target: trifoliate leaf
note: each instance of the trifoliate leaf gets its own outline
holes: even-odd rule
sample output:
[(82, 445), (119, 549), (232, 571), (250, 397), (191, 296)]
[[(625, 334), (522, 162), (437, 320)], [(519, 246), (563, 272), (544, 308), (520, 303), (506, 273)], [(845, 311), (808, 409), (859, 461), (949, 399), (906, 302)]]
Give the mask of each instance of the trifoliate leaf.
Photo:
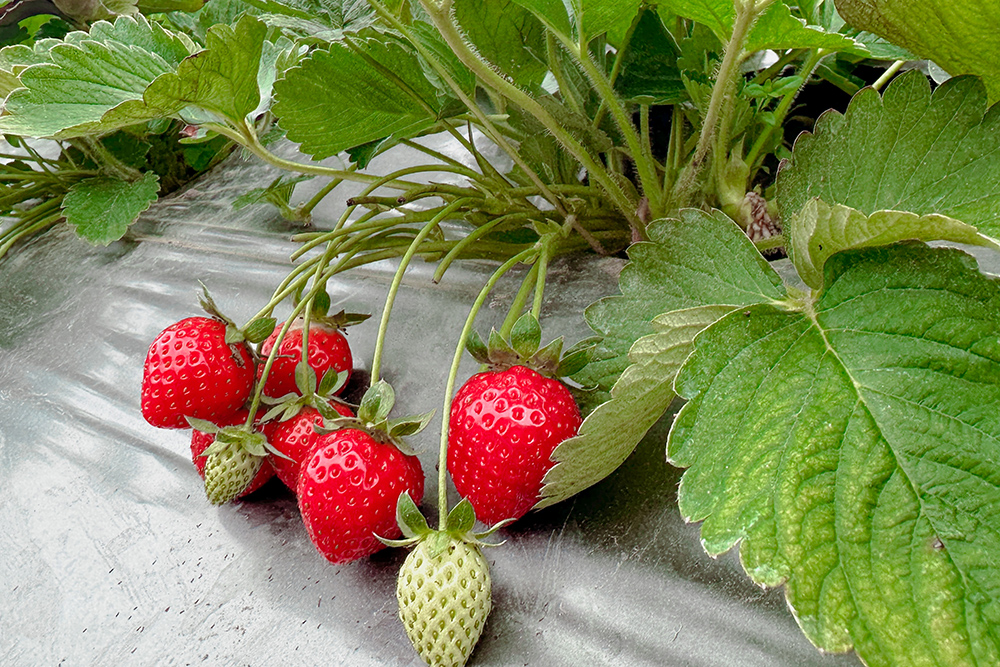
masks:
[(424, 75), (421, 65), (415, 54), (395, 42), (352, 38), (349, 43), (344, 41), (331, 45), (329, 49), (316, 51), (274, 83), (275, 102), (273, 108), (289, 139), (301, 144), (302, 150), (317, 159), (328, 157), (347, 149), (397, 133), (404, 137), (409, 130), (415, 134), (426, 130), (428, 123), (435, 120), (440, 109), (437, 91)]
[(1000, 14), (994, 0), (965, 0), (961, 3), (950, 0), (836, 0), (836, 6), (843, 18), (854, 27), (870, 31), (906, 48), (922, 57), (931, 59), (953, 75), (970, 74), (982, 77), (986, 85), (991, 103), (1000, 100)]
[(685, 101), (687, 97), (684, 84), (677, 61), (680, 54), (657, 12), (648, 8), (643, 10), (623, 55), (620, 73), (615, 82), (615, 89), (624, 99), (632, 101), (641, 98), (651, 99), (650, 104), (675, 104)]
[(839, 204), (832, 207), (817, 199), (811, 199), (785, 226), (786, 235), (790, 237), (787, 249), (799, 276), (808, 286), (818, 289), (823, 285), (823, 268), (827, 258), (844, 249), (885, 245), (904, 240), (934, 241), (941, 240), (1000, 249), (997, 242), (978, 233), (976, 228), (945, 216), (934, 214), (921, 216), (913, 213), (897, 211), (878, 211), (868, 216), (856, 210)]
[(842, 204), (868, 214), (883, 210), (909, 211), (921, 215), (938, 213), (974, 226), (988, 236), (1000, 237), (1000, 105), (987, 111), (985, 92), (979, 79), (964, 77), (949, 80), (932, 93), (924, 75), (914, 70), (896, 78), (882, 97), (870, 87), (855, 95), (845, 114), (830, 111), (819, 117), (813, 134), (803, 134), (796, 142), (789, 167), (780, 170), (777, 181), (777, 202), (784, 218), (799, 212), (809, 199), (816, 197), (831, 205)]
[[(749, 52), (767, 49), (817, 48), (867, 55), (867, 49), (859, 43), (841, 34), (826, 31), (820, 26), (809, 25), (792, 15), (790, 9), (785, 3), (779, 1), (773, 3), (758, 19), (750, 31), (745, 48)], [(730, 39), (735, 19), (735, 8), (733, 0), (660, 0), (659, 6), (709, 27), (724, 44)]]
[(981, 275), (972, 257), (953, 249), (935, 249), (913, 242), (842, 252), (826, 260), (823, 292), (797, 306), (763, 304), (737, 309), (702, 332), (674, 384), (679, 395), (687, 399), (669, 434), (668, 458), (686, 469), (680, 485), (679, 506), (687, 521), (702, 521), (702, 544), (709, 554), (721, 554), (741, 542), (740, 557), (749, 576), (764, 586), (785, 586), (787, 600), (806, 636), (824, 651), (845, 651), (853, 647), (867, 664), (986, 665), (1000, 661), (1000, 282)]
[(639, 339), (630, 349), (631, 364), (611, 389), (611, 399), (597, 407), (584, 421), (577, 436), (563, 442), (556, 448), (551, 457), (556, 463), (545, 476), (538, 508), (549, 506), (566, 499), (603, 479), (621, 465), (655, 423), (666, 411), (674, 396), (672, 385), (675, 374), (691, 350), (694, 337), (705, 328), (732, 310), (733, 306), (702, 306), (691, 309), (676, 311), (659, 316), (652, 323), (659, 332)]
[[(102, 120), (106, 112), (122, 104), (140, 100), (148, 85), (159, 76), (173, 70), (183, 57), (188, 55), (186, 41), (139, 16), (119, 17), (114, 24), (99, 22), (91, 29), (100, 39), (92, 39), (85, 33), (69, 33), (63, 42), (48, 41), (48, 61), (28, 68), (19, 74), (23, 88), (11, 93), (5, 104), (5, 115), (0, 118), (0, 131), (25, 136), (66, 138), (106, 132), (137, 122), (134, 118)], [(156, 114), (147, 114), (144, 120)]]
[(259, 105), (261, 99), (258, 84), (264, 39), (267, 29), (263, 22), (251, 16), (243, 16), (235, 26), (217, 25), (208, 31), (205, 50), (187, 58), (179, 66), (176, 72), (160, 78), (151, 85), (144, 96), (146, 104), (152, 107), (174, 108), (179, 104), (190, 106), (216, 114), (234, 123), (239, 123)]
[(149, 172), (137, 181), (133, 182), (107, 177), (96, 177), (85, 179), (73, 185), (63, 199), (63, 213), (70, 224), (74, 226), (79, 236), (96, 245), (106, 245), (121, 238), (138, 216), (157, 200), (159, 185), (156, 173)]
[(509, 0), (457, 0), (454, 4), (454, 15), (466, 36), (481, 56), (496, 67), (516, 84), (530, 90), (538, 89), (548, 68), (546, 62), (545, 32), (543, 26), (529, 11)]
[(656, 221), (648, 227), (649, 242), (635, 244), (629, 250), (630, 263), (623, 268), (619, 280), (620, 295), (606, 298), (588, 307), (585, 315), (592, 329), (604, 338), (595, 346), (591, 361), (575, 380), (584, 385), (610, 389), (629, 363), (628, 352), (635, 340), (655, 332), (651, 321), (662, 313), (705, 305), (722, 304), (740, 306), (784, 298), (780, 279), (756, 250), (743, 231), (724, 214), (717, 211), (710, 215), (697, 210), (684, 210), (677, 220)]

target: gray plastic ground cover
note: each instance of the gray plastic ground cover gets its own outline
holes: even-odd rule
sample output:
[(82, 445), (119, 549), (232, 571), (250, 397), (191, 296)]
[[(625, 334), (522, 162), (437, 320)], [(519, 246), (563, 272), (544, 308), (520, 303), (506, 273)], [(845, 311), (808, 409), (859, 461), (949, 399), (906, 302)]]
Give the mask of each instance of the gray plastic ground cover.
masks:
[[(190, 459), (188, 432), (157, 430), (144, 422), (138, 410), (141, 368), (148, 344), (163, 327), (197, 312), (198, 280), (208, 285), (222, 309), (241, 323), (257, 311), (289, 269), (292, 227), (263, 205), (234, 211), (230, 202), (248, 188), (266, 185), (276, 174), (260, 165), (233, 159), (180, 194), (159, 202), (135, 227), (136, 239), (94, 250), (61, 229), (37, 239), (0, 261), (0, 664), (7, 666), (336, 665), (420, 665), (396, 617), (394, 578), (406, 552), (394, 548), (352, 565), (331, 566), (314, 550), (298, 517), (295, 499), (276, 480), (245, 501), (217, 508), (209, 505)], [(486, 552), (494, 578), (494, 609), (470, 665), (824, 666), (860, 664), (854, 656), (823, 656), (803, 638), (779, 591), (763, 591), (746, 579), (734, 554), (713, 561), (700, 548), (697, 526), (683, 524), (674, 496), (680, 472), (664, 462), (665, 428), (653, 432), (616, 474), (570, 501), (531, 515), (496, 536), (507, 544)], [(384, 362), (385, 377), (396, 387), (398, 415), (440, 409), (447, 366), (469, 305), (493, 266), (485, 261), (454, 267), (439, 286), (430, 284), (431, 267), (418, 261), (397, 300)], [(548, 289), (543, 329), (573, 342), (590, 334), (580, 314), (586, 303), (615, 292), (620, 260), (593, 259), (556, 264)], [(394, 267), (386, 262), (331, 282), (333, 306), (376, 315), (348, 336), (362, 371), (370, 365), (378, 317)], [(413, 439), (428, 475), (424, 512), (433, 518), (438, 418), (425, 433)], [(505, 280), (479, 320), (481, 331), (499, 323), (517, 284)], [(317, 226), (329, 226), (343, 209), (342, 195), (317, 212)], [(398, 151), (382, 163), (400, 167), (410, 156)], [(476, 370), (471, 360), (462, 367), (463, 378)], [(303, 197), (320, 186), (309, 182)]]

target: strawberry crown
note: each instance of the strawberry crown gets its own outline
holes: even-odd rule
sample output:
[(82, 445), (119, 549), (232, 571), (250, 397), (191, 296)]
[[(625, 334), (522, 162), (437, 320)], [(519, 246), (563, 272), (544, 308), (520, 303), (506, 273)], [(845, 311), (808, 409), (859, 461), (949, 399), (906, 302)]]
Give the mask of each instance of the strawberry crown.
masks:
[(513, 521), (513, 519), (502, 521), (482, 532), (472, 532), (476, 520), (474, 509), (468, 500), (462, 499), (448, 514), (445, 526), (437, 530), (431, 529), (422, 513), (408, 493), (404, 492), (398, 498), (396, 512), (397, 523), (405, 537), (400, 540), (390, 540), (379, 537), (380, 542), (392, 547), (409, 547), (425, 540), (429, 540), (428, 551), (432, 559), (446, 550), (450, 542), (457, 540), (481, 547), (498, 546), (503, 543), (487, 543), (482, 540)]
[(545, 376), (558, 379), (576, 374), (589, 363), (596, 340), (592, 338), (581, 341), (564, 352), (562, 336), (541, 347), (541, 329), (537, 319), (529, 312), (518, 319), (511, 330), (509, 339), (505, 339), (495, 329), (490, 332), (488, 343), (484, 343), (478, 333), (472, 331), (466, 340), (466, 349), (475, 359), (493, 371), (502, 371), (517, 365), (528, 367)]
[(324, 414), (324, 427), (316, 427), (319, 433), (327, 433), (344, 428), (353, 428), (365, 431), (377, 441), (386, 444), (391, 444), (405, 454), (413, 455), (414, 451), (403, 442), (402, 438), (416, 434), (426, 428), (434, 414), (434, 410), (420, 415), (391, 419), (387, 418), (395, 403), (395, 393), (391, 386), (383, 380), (379, 380), (366, 391), (358, 408), (356, 417), (344, 417), (339, 415), (328, 419)]
[(335, 396), (347, 382), (349, 374), (347, 370), (339, 372), (331, 368), (318, 381), (315, 369), (300, 360), (295, 367), (295, 383), (300, 393), (290, 393), (280, 397), (261, 396), (261, 402), (271, 406), (260, 421), (269, 421), (276, 418), (281, 422), (292, 418), (304, 407), (309, 406), (315, 408), (326, 419), (334, 420), (343, 416), (334, 408), (333, 403), (348, 404)]

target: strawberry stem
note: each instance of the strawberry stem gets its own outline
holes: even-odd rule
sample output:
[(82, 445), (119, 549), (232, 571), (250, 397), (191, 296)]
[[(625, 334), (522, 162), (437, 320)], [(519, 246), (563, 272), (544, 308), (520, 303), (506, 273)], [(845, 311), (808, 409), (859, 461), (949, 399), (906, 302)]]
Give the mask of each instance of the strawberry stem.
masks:
[(447, 492), (447, 453), (451, 406), (458, 372), (465, 347), (465, 343), (471, 332), (476, 316), (497, 282), (517, 264), (531, 261), (540, 252), (537, 244), (509, 259), (496, 270), (483, 287), (472, 306), (461, 333), (459, 343), (456, 349), (448, 375), (442, 412), (442, 423), (438, 470), (438, 491), (439, 529), (443, 530), (447, 524), (448, 511)]
[(385, 337), (392, 308), (404, 275), (412, 258), (416, 253), (417, 249), (430, 233), (436, 227), (455, 210), (468, 203), (469, 199), (461, 198), (445, 207), (418, 232), (402, 257), (388, 292), (379, 327), (371, 370), (370, 386), (375, 384), (379, 379)]

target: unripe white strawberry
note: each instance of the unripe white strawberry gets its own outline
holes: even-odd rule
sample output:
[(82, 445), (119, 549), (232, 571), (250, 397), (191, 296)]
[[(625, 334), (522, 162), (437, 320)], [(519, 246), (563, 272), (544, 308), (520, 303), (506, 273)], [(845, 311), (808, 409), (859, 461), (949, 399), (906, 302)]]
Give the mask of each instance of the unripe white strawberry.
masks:
[(397, 595), (400, 616), (407, 634), (420, 656), (430, 667), (461, 667), (465, 665), (480, 636), (492, 604), (490, 575), (487, 563), (478, 546), (453, 536), (439, 533), (419, 541), (404, 562), (397, 579)]
[(263, 458), (252, 454), (237, 443), (226, 443), (225, 447), (209, 453), (206, 457), (205, 474), (205, 484), (206, 496), (211, 503), (217, 505), (226, 503), (238, 497), (247, 487), (256, 475), (263, 462)]

